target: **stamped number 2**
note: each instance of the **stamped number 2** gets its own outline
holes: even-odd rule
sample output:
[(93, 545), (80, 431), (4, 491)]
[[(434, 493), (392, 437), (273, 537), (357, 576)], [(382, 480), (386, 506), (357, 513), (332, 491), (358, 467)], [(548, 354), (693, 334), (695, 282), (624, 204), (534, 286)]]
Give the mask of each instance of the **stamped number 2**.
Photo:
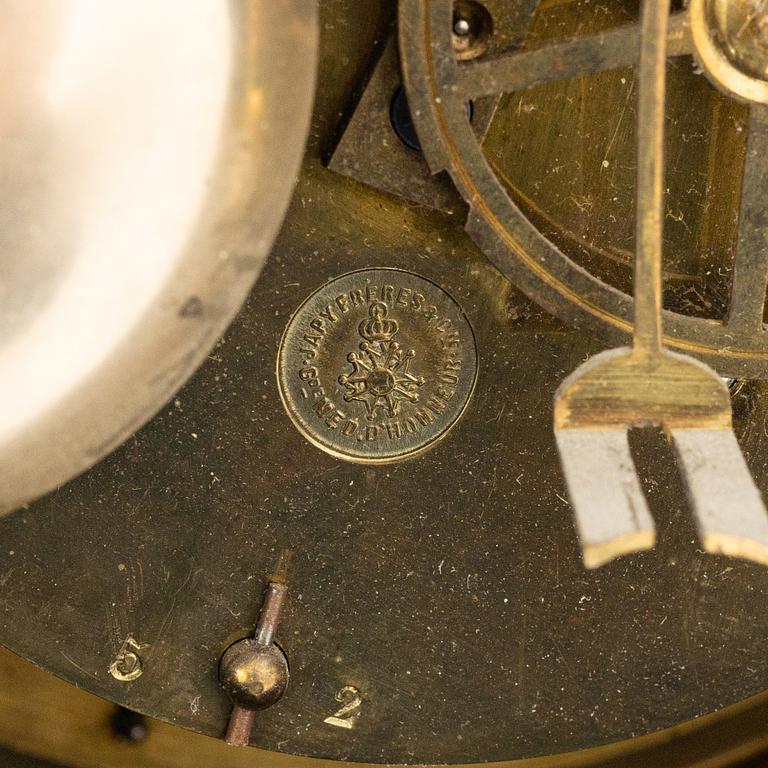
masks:
[(345, 686), (336, 693), (335, 697), (342, 705), (335, 713), (324, 720), (326, 724), (346, 729), (352, 729), (354, 726), (360, 714), (362, 700), (359, 690), (352, 686)]

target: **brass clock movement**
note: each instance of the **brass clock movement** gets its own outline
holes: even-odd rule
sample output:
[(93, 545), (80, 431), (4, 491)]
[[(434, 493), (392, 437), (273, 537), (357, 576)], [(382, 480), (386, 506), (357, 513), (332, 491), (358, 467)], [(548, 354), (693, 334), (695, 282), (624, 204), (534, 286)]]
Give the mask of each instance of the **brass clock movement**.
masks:
[(0, 643), (44, 669), (118, 705), (236, 745), (356, 764), (725, 765), (757, 748), (766, 707), (768, 610), (768, 336), (765, 323), (768, 277), (768, 7), (760, 0), (398, 0), (242, 0), (193, 4), (30, 3), (11, 1), (0, 52), (13, 79), (0, 98), (2, 323), (0, 403)]

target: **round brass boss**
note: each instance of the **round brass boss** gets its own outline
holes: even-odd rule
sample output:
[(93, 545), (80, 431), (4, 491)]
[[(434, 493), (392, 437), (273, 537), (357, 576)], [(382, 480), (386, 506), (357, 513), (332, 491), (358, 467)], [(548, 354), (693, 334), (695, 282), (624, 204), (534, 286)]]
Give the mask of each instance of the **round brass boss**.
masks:
[(361, 463), (385, 463), (416, 455), (440, 440), (461, 416), (471, 395), (477, 374), (477, 351), (471, 326), (458, 303), (438, 285), (413, 273), (395, 269), (383, 268), (352, 272), (332, 280), (309, 296), (290, 319), (279, 347), (277, 373), (279, 390), (284, 406), (297, 428), (313, 444), (338, 458)]

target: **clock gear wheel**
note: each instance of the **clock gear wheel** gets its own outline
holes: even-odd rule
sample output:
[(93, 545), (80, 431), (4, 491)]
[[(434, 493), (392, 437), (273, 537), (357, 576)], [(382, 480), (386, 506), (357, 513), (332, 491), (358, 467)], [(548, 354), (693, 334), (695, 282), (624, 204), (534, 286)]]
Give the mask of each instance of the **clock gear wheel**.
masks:
[[(554, 41), (493, 55), (486, 44), (491, 24), (477, 13), (478, 3), (453, 4), (450, 0), (401, 0), (399, 8), (399, 39), (401, 63), (411, 112), (424, 155), (433, 174), (445, 170), (470, 208), (465, 229), (498, 269), (516, 286), (557, 317), (600, 335), (608, 344), (627, 344), (632, 330), (633, 304), (631, 293), (609, 283), (577, 261), (537, 227), (510, 190), (469, 122), (466, 104), (482, 97), (524, 93), (536, 86), (636, 65), (639, 54), (640, 25), (635, 21)], [(722, 376), (768, 378), (768, 339), (764, 319), (768, 264), (765, 199), (768, 170), (768, 88), (766, 80), (766, 30), (759, 14), (750, 13), (750, 1), (724, 4), (713, 0), (693, 0), (688, 8), (671, 15), (667, 40), (667, 57), (693, 56), (696, 68), (729, 97), (749, 102), (736, 240), (732, 262), (728, 264), (727, 307), (722, 318), (712, 318), (666, 309), (663, 313), (664, 344), (673, 351), (693, 355), (715, 367)], [(540, 10), (537, 3), (527, 4), (531, 18)]]

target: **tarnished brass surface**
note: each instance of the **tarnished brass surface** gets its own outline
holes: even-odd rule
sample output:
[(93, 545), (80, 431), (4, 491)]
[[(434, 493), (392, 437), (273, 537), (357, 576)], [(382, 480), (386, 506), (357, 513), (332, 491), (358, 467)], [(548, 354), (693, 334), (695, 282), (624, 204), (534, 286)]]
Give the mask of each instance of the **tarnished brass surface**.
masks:
[[(673, 732), (653, 733), (742, 701), (768, 685), (764, 639), (768, 631), (768, 574), (766, 568), (700, 553), (667, 443), (653, 432), (635, 435), (636, 462), (659, 530), (658, 547), (587, 573), (582, 565), (551, 429), (552, 399), (558, 383), (601, 345), (549, 316), (510, 285), (465, 235), (461, 221), (373, 190), (323, 166), (340, 135), (339, 115), (347, 113), (391, 22), (391, 5), (370, 0), (327, 0), (321, 8), (323, 41), (320, 83), (309, 147), (294, 201), (270, 259), (241, 314), (199, 372), (150, 424), (104, 462), (49, 496), (0, 522), (0, 637), (4, 644), (85, 689), (187, 728), (221, 738), (230, 708), (215, 676), (223, 648), (252, 629), (264, 584), (279, 550), (295, 551), (280, 639), (290, 663), (291, 684), (282, 701), (260, 715), (251, 744), (266, 749), (362, 762), (427, 764), (532, 759), (551, 767), (554, 754), (592, 746), (623, 753), (653, 741), (656, 760), (667, 767), (705, 761), (705, 740), (696, 734), (675, 754)], [(293, 313), (314, 290), (342, 274), (384, 266), (418, 274), (440, 286), (459, 304), (474, 330), (479, 364), (476, 389), (464, 414), (441, 442), (411, 460), (378, 466), (340, 460), (311, 444), (293, 425), (282, 404), (274, 371), (280, 340)], [(760, 488), (768, 487), (766, 384), (747, 381), (733, 398), (735, 429)], [(716, 740), (743, 756), (762, 739), (764, 715), (723, 725)], [(108, 670), (130, 636), (143, 673), (131, 681), (117, 680)], [(573, 163), (590, 154), (587, 119), (568, 123)], [(670, 181), (685, 191), (698, 173), (696, 165), (675, 165)], [(591, 115), (597, 104), (577, 99), (564, 83), (552, 92), (573, 99), (574, 115)], [(585, 223), (576, 206), (557, 219), (564, 232), (572, 233)], [(336, 697), (351, 687), (360, 693), (353, 719)], [(620, 142), (611, 163), (633, 165), (625, 142)], [(680, 87), (673, 98), (681, 113), (695, 95)], [(619, 184), (616, 193), (627, 206), (634, 192)], [(594, 759), (586, 752), (568, 757), (575, 766)], [(615, 742), (643, 734), (645, 741), (616, 746)], [(333, 717), (355, 723), (350, 729), (327, 722)], [(630, 759), (648, 766), (651, 752)], [(534, 201), (546, 211), (550, 196)], [(248, 760), (244, 750), (231, 763)]]
[[(643, 0), (638, 69), (636, 243), (634, 279), (634, 322), (632, 347), (607, 351), (588, 360), (564, 381), (555, 396), (555, 434), (580, 537), (585, 566), (594, 567), (620, 555), (649, 548), (655, 540), (655, 528), (634, 468), (626, 432), (636, 426), (660, 425), (676, 447), (678, 463), (697, 521), (702, 545), (707, 552), (732, 554), (768, 565), (768, 517), (762, 499), (751, 478), (732, 431), (729, 391), (716, 372), (700, 361), (666, 350), (662, 344), (662, 291), (663, 207), (665, 170), (664, 133), (666, 94), (666, 54), (669, 18), (669, 0)], [(601, 483), (594, 482), (596, 474), (601, 472)]]
[(645, 0), (638, 72), (638, 134), (636, 254), (635, 259), (633, 337), (632, 347), (613, 350), (591, 359), (574, 372), (559, 390), (555, 402), (555, 429), (630, 428), (634, 426), (653, 424), (672, 430), (683, 428), (731, 429), (731, 411), (727, 388), (714, 371), (689, 357), (669, 353), (662, 346), (662, 244), (663, 240), (664, 128), (666, 93), (666, 43), (668, 24), (667, 0)]
[[(114, 705), (56, 679), (4, 649), (0, 649), (0, 756), (4, 768), (39, 768), (24, 758), (17, 764), (17, 754), (53, 761), (57, 767), (78, 768), (205, 768), (364, 768), (365, 764), (300, 757), (254, 749), (234, 750), (222, 742), (155, 721), (149, 723), (147, 739), (141, 743), (129, 743), (114, 738), (110, 728)], [(682, 724), (668, 731), (592, 750), (529, 760), (491, 764), (496, 768), (673, 768), (756, 768), (763, 766), (760, 758), (768, 749), (768, 737), (763, 728), (768, 711), (766, 697), (762, 696), (725, 711)], [(744, 766), (743, 761), (751, 758), (756, 762)], [(460, 768), (480, 768), (480, 763)]]
[[(422, 155), (400, 141), (393, 128), (391, 117), (392, 102), (402, 85), (396, 40), (391, 34), (372, 71), (359, 100), (354, 106), (354, 112), (343, 128), (343, 133), (328, 162), (330, 169), (394, 195), (441, 210), (452, 211), (462, 206), (461, 198), (448, 178), (434, 178), (430, 172)], [(473, 116), (473, 125), (477, 125), (478, 116)]]
[[(171, 768), (362, 768), (365, 764), (300, 757), (254, 749), (234, 750), (222, 742), (155, 721), (149, 723), (147, 739), (141, 743), (127, 743), (114, 737), (110, 727), (114, 705), (56, 679), (4, 649), (0, 649), (0, 756), (4, 768), (39, 768), (28, 758), (50, 760), (59, 768)], [(767, 697), (761, 696), (722, 712), (682, 724), (668, 731), (586, 751), (529, 760), (491, 764), (495, 768), (609, 768), (760, 768), (768, 745), (768, 737), (763, 728), (768, 711)], [(460, 768), (481, 768), (482, 763)], [(754, 759), (747, 766), (741, 761)], [(17, 763), (19, 754), (26, 756)]]
[(283, 404), (299, 430), (314, 444), (339, 458), (366, 463), (383, 463), (414, 456), (444, 437), (466, 408), (475, 384), (477, 373), (477, 351), (471, 327), (460, 307), (439, 285), (405, 270), (369, 269), (338, 277), (314, 292), (291, 317), (278, 351), (278, 383)]
[[(493, 127), (483, 147), (470, 130), (465, 115), (466, 100), (493, 93), (511, 94), (520, 109), (530, 89), (563, 79), (575, 87), (572, 103), (581, 104), (588, 76), (634, 65), (638, 55), (638, 29), (630, 11), (620, 3), (590, 6), (586, 3), (548, 3), (540, 7), (539, 23), (532, 26), (533, 45), (530, 49), (461, 63), (452, 56), (451, 0), (406, 0), (400, 4), (400, 50), (407, 89), (422, 147), (433, 172), (446, 170), (469, 205), (467, 230), (493, 262), (519, 287), (549, 311), (573, 323), (589, 328), (614, 344), (627, 341), (632, 327), (632, 300), (621, 288), (581, 263), (573, 251), (595, 249), (590, 240), (562, 249), (559, 237), (545, 237), (528, 214), (526, 201), (521, 201), (499, 172), (497, 156), (505, 154), (504, 145), (492, 145)], [(725, 375), (763, 377), (768, 369), (768, 337), (763, 326), (768, 264), (768, 245), (756, 225), (762, 205), (765, 159), (762, 105), (752, 108), (741, 196), (741, 217), (733, 260), (725, 237), (716, 242), (717, 262), (726, 280), (727, 317), (718, 321), (706, 313), (682, 311), (678, 300), (664, 311), (665, 345), (676, 351), (699, 357)], [(608, 118), (603, 108), (590, 115), (599, 125), (582, 125), (579, 144), (590, 142), (593, 131), (600, 137), (600, 123), (616, 122), (615, 134), (596, 146), (603, 160), (586, 150), (579, 165), (579, 177), (594, 186), (581, 185), (573, 199), (584, 217), (599, 222), (599, 216), (616, 217), (609, 204), (597, 211), (591, 201), (593, 190), (605, 185), (612, 191), (608, 200), (618, 201), (615, 165), (608, 159), (631, 98), (633, 83), (622, 71), (625, 100), (614, 105), (621, 110)], [(672, 56), (688, 56), (695, 51), (686, 10), (671, 17), (667, 52)], [(709, 117), (710, 155), (704, 178), (713, 179), (721, 143), (729, 153), (739, 137), (729, 142), (717, 132), (717, 113)], [(562, 187), (559, 157), (574, 150), (569, 140), (552, 157), (544, 140), (544, 157), (556, 162), (544, 171)], [(533, 143), (519, 145), (526, 154), (536, 155), (535, 146), (543, 138), (540, 132), (526, 138)], [(707, 231), (686, 225), (685, 238), (692, 244)], [(664, 215), (683, 220), (682, 211), (669, 204)], [(634, 157), (623, 149), (624, 169), (634, 164)], [(695, 195), (700, 182), (692, 182), (683, 196)], [(569, 138), (565, 122), (556, 132)], [(546, 181), (538, 175), (534, 192)], [(575, 39), (565, 31), (578, 26)], [(691, 134), (676, 139), (686, 144)], [(581, 118), (589, 112), (579, 106)], [(707, 208), (718, 204), (707, 199)], [(739, 209), (734, 201), (731, 214)], [(512, 135), (505, 136), (507, 148)]]

